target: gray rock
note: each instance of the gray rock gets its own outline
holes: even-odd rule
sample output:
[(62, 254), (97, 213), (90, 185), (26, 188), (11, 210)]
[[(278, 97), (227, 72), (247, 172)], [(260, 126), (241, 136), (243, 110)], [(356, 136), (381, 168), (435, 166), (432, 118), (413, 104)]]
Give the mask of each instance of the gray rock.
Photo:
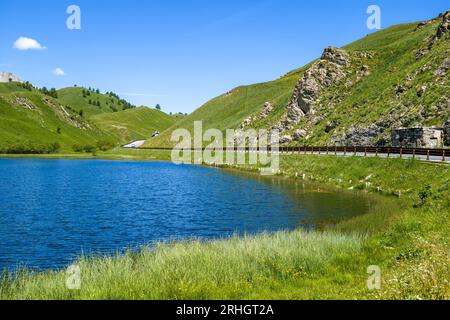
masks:
[(324, 50), (324, 51), (321, 58), (322, 60), (326, 60), (337, 64), (343, 66), (348, 65), (350, 61), (349, 60), (347, 53), (343, 50), (335, 47), (329, 47)]
[(429, 51), (428, 49), (420, 49), (416, 51), (415, 56), (416, 60), (418, 61), (422, 59)]
[(290, 135), (286, 135), (281, 137), (279, 142), (281, 143), (279, 144), (285, 144), (289, 143), (293, 141), (293, 137)]
[(426, 92), (427, 86), (423, 85), (424, 86), (420, 86), (417, 90), (417, 95), (418, 97), (422, 97), (425, 92)]
[(283, 130), (288, 130), (300, 122), (301, 118), (309, 114), (315, 114), (314, 105), (320, 94), (323, 89), (335, 84), (343, 79), (346, 75), (343, 68), (350, 63), (348, 55), (344, 50), (331, 47), (325, 49), (321, 60), (312, 65), (299, 80), (294, 90), (287, 107), (287, 115), (280, 125)]
[(439, 26), (436, 35), (436, 39), (439, 39), (443, 37), (448, 33), (449, 33), (450, 27), (450, 11), (448, 11), (442, 15), (442, 22)]
[(273, 110), (273, 106), (270, 102), (266, 102), (264, 105), (264, 107), (259, 116), (262, 119), (267, 118), (269, 115)]
[(420, 22), (416, 27), (416, 30), (420, 30), (424, 28), (424, 27), (430, 23), (430, 21), (422, 21), (424, 22)]
[(266, 102), (264, 105), (263, 109), (258, 116), (251, 116), (246, 119), (241, 123), (240, 127), (241, 129), (245, 129), (246, 127), (250, 127), (252, 123), (258, 120), (264, 119), (268, 117), (269, 115), (273, 110), (273, 106), (270, 102)]
[(325, 128), (325, 132), (328, 133), (335, 129), (336, 128), (338, 124), (334, 121), (328, 121)]
[(305, 137), (306, 137), (307, 134), (306, 130), (300, 129), (299, 129), (295, 131), (293, 135), (294, 140), (299, 140)]
[(369, 59), (373, 59), (373, 55), (371, 53), (365, 52), (354, 52), (353, 55), (355, 57)]
[(442, 76), (446, 74), (450, 68), (450, 58), (446, 58), (441, 65), (435, 72), (434, 75), (437, 76)]
[(443, 124), (444, 136), (444, 143), (446, 146), (450, 146), (450, 119), (449, 119)]
[(336, 136), (333, 137), (337, 145), (356, 146), (369, 146), (373, 145), (377, 137), (381, 134), (383, 130), (376, 125), (372, 125), (368, 127), (351, 127), (346, 134), (345, 132), (341, 139), (336, 139)]

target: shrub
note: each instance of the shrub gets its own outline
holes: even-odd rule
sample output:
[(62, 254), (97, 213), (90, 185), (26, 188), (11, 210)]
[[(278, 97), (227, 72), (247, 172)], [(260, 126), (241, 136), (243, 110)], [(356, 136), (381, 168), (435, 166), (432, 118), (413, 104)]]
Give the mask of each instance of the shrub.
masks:
[(98, 150), (97, 149), (95, 146), (89, 145), (80, 145), (76, 144), (72, 146), (73, 151), (77, 152), (94, 153)]
[(107, 151), (115, 147), (114, 143), (113, 143), (109, 141), (98, 141), (97, 144), (97, 148), (102, 151)]
[(0, 153), (7, 154), (46, 154), (53, 153), (59, 151), (61, 145), (57, 142), (52, 143), (48, 144), (38, 144), (31, 142), (27, 141), (25, 142), (21, 142), (13, 144), (9, 144), (5, 146), (0, 146)]

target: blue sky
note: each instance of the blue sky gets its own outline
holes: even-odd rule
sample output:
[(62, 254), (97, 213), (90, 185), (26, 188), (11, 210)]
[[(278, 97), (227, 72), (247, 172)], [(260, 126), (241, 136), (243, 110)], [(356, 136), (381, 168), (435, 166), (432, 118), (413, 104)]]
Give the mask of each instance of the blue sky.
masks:
[[(166, 112), (191, 112), (206, 101), (239, 85), (273, 80), (291, 70), (299, 67), (320, 56), (323, 48), (330, 45), (341, 46), (364, 36), (373, 31), (366, 29), (367, 7), (373, 3), (381, 7), (383, 28), (400, 23), (429, 19), (450, 8), (447, 0), (371, 1), (357, 0), (326, 1), (274, 0), (154, 0), (150, 1), (138, 0), (74, 0), (70, 1), (60, 0), (0, 0), (0, 70), (13, 72), (36, 85), (59, 88), (76, 84), (98, 88), (104, 91), (115, 91), (134, 104), (153, 106), (159, 103)], [(66, 28), (67, 6), (77, 4), (81, 9), (81, 30), (70, 30)], [(21, 35), (36, 40), (46, 49), (40, 50), (18, 50), (12, 46)], [(66, 75), (56, 76), (53, 71), (60, 67)]]

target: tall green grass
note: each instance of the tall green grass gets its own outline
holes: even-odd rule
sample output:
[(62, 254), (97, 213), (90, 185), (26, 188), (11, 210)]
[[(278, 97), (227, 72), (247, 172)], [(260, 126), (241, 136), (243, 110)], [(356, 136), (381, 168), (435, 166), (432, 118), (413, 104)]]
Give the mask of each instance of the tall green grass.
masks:
[[(321, 278), (331, 272), (328, 282), (339, 281), (342, 275), (331, 273), (339, 267), (340, 261), (357, 254), (361, 248), (361, 237), (338, 234), (332, 232), (314, 233), (298, 230), (293, 232), (281, 232), (241, 238), (235, 237), (225, 240), (207, 242), (191, 241), (157, 245), (156, 248), (144, 248), (137, 252), (131, 252), (113, 257), (82, 258), (76, 263), (81, 269), (81, 290), (68, 290), (65, 286), (67, 275), (64, 271), (35, 274), (21, 271), (13, 282), (5, 273), (0, 288), (0, 299), (240, 299), (260, 297), (277, 298), (308, 296), (308, 292), (303, 292), (301, 283), (312, 279)], [(292, 288), (292, 292), (286, 292), (286, 288)]]

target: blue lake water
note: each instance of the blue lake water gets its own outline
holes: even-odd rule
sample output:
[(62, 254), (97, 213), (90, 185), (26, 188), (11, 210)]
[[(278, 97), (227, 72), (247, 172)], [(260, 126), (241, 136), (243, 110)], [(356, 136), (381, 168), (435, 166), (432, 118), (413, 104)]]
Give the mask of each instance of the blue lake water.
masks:
[(365, 213), (371, 205), (372, 200), (363, 196), (341, 192), (330, 192), (299, 183), (286, 182), (277, 178), (267, 178), (196, 166), (178, 166), (170, 163), (152, 162), (128, 162), (93, 160), (0, 159), (0, 269), (13, 269), (18, 266), (25, 266), (36, 269), (59, 268), (66, 266), (82, 254), (111, 254), (127, 248), (135, 248), (152, 242), (197, 237), (208, 239), (225, 237), (235, 234), (253, 234), (266, 231), (289, 230), (299, 227), (311, 228), (317, 225)]

